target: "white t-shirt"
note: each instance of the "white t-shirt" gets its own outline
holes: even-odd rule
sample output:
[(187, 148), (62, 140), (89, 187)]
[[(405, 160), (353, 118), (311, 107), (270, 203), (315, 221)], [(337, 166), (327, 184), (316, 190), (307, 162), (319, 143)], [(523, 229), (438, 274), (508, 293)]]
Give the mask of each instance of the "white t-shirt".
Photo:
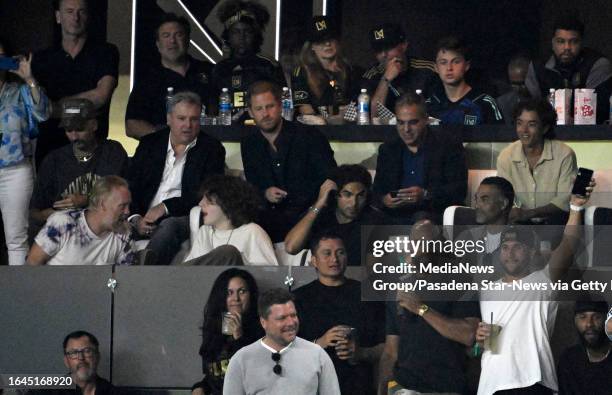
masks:
[(486, 253), (490, 254), (494, 252), (499, 248), (501, 239), (501, 232), (497, 233), (494, 234), (487, 231), (486, 236)]
[(116, 264), (132, 264), (134, 259), (133, 246), (129, 231), (124, 234), (112, 232), (107, 233), (104, 237), (100, 238), (89, 228), (85, 218), (85, 210), (73, 210), (69, 211), (60, 211), (52, 214), (34, 240), (51, 259), (46, 264), (51, 265), (93, 265)]
[(240, 252), (245, 265), (278, 265), (278, 263), (271, 240), (267, 233), (258, 225), (254, 223), (248, 223), (232, 230), (215, 230), (212, 226), (206, 225), (202, 225), (193, 241), (192, 248), (185, 261), (197, 258), (206, 254), (215, 248), (225, 245), (231, 245), (237, 248)]
[[(557, 301), (551, 301), (552, 292), (549, 285), (547, 290), (531, 291), (507, 291), (506, 300), (500, 300), (498, 292), (497, 300), (493, 300), (492, 291), (482, 291), (480, 304), (482, 319), (488, 323), (493, 312), (493, 323), (502, 326), (498, 341), (498, 353), (494, 354), (487, 350), (482, 354), (480, 380), (477, 395), (489, 395), (502, 390), (527, 387), (538, 383), (555, 391), (559, 390), (550, 340), (554, 328), (558, 305)], [(534, 272), (521, 280), (525, 283), (551, 283), (547, 268)]]

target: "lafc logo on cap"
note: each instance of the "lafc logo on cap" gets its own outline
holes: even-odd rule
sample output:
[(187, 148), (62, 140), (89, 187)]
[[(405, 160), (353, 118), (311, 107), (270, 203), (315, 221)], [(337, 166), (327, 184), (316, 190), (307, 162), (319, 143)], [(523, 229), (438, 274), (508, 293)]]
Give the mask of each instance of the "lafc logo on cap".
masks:
[(234, 88), (238, 88), (241, 86), (242, 82), (241, 75), (233, 75), (232, 78), (232, 87)]
[(317, 31), (327, 30), (326, 22), (324, 21), (319, 21), (315, 23)]
[(376, 31), (374, 31), (374, 36), (376, 40), (384, 39), (384, 31), (385, 30), (381, 29)]

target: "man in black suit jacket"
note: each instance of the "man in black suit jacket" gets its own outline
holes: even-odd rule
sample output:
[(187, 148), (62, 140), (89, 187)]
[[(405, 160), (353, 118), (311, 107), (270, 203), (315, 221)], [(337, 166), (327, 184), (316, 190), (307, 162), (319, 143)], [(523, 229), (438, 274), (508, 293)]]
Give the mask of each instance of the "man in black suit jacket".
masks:
[(147, 247), (156, 253), (159, 264), (169, 264), (180, 245), (189, 235), (188, 215), (191, 208), (199, 203), (198, 192), (203, 181), (212, 174), (224, 174), (225, 150), (220, 142), (207, 135), (200, 132), (200, 120), (201, 102), (199, 96), (192, 92), (180, 92), (170, 100), (167, 120), (169, 128), (143, 137), (140, 142), (131, 163), (129, 178), (132, 201), (130, 211), (134, 214), (129, 220), (142, 238), (152, 237)]
[(332, 150), (326, 138), (316, 129), (283, 120), (281, 116), (281, 92), (279, 87), (272, 82), (260, 81), (251, 85), (247, 93), (250, 116), (255, 120), (258, 130), (241, 140), (241, 153), (246, 179), (257, 187), (265, 197), (266, 209), (261, 217), (260, 224), (268, 232), (274, 243), (283, 241), (287, 232), (295, 225), (303, 213), (317, 196), (319, 187), (327, 177), (330, 170), (336, 166)]
[(380, 145), (376, 173), (373, 189), (384, 207), (385, 211), (403, 223), (411, 223), (426, 216), (439, 223), (444, 209), (451, 205), (464, 204), (467, 188), (467, 170), (463, 146), (459, 140), (445, 135), (440, 131), (435, 131), (428, 128), (428, 117), (424, 101), (421, 96), (408, 92), (397, 101), (396, 108), (398, 138)]

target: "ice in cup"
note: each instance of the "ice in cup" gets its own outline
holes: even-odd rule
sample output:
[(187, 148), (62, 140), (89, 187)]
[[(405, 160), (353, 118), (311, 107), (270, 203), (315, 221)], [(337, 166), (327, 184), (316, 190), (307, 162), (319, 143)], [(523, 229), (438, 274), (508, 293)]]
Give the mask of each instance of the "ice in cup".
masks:
[(222, 320), (221, 331), (223, 335), (232, 335), (232, 331), (231, 331), (229, 323), (232, 316), (233, 315), (229, 312), (223, 312), (222, 315)]
[(484, 340), (484, 344), (485, 350), (487, 350), (494, 354), (499, 353), (500, 339), (500, 333), (502, 329), (501, 325), (493, 324), (485, 324), (489, 329), (489, 336)]

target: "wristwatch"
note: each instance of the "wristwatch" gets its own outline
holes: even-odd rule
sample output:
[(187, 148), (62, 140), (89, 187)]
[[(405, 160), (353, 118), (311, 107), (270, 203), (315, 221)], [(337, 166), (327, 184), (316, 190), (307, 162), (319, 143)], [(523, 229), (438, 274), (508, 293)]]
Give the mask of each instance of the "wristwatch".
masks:
[(422, 317), (429, 309), (429, 306), (425, 304), (421, 304), (419, 307), (418, 311), (418, 315)]

